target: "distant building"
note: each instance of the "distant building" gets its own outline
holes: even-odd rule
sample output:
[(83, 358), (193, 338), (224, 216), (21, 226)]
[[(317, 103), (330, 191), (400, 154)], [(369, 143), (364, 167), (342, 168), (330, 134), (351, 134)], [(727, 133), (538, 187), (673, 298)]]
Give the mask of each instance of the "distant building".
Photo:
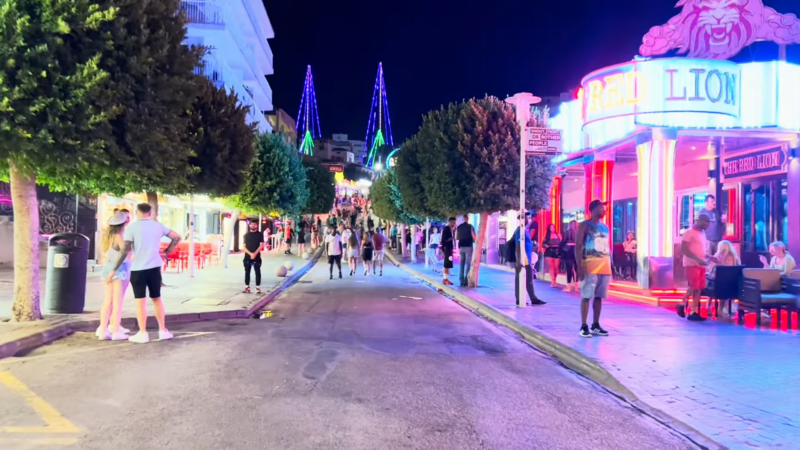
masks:
[(264, 112), (273, 110), (273, 94), (265, 76), (274, 73), (273, 55), (267, 40), (274, 37), (274, 32), (262, 0), (181, 0), (181, 9), (187, 16), (187, 43), (206, 46), (211, 50), (205, 58), (205, 66), (197, 70), (220, 86), (235, 90), (242, 104), (250, 106), (249, 121), (257, 123), (259, 132), (271, 133), (272, 127), (265, 117)]
[(267, 114), (266, 116), (274, 134), (278, 134), (282, 136), (293, 146), (298, 145), (298, 139), (295, 120), (285, 111), (282, 109), (278, 109), (275, 111)]

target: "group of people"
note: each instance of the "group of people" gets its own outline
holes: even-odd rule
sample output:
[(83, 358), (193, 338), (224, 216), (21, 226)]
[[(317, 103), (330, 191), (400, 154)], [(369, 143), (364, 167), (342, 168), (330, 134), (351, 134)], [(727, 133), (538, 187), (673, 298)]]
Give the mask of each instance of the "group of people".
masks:
[[(152, 206), (146, 203), (136, 205), (136, 221), (131, 224), (131, 214), (127, 209), (114, 210), (114, 214), (107, 220), (107, 227), (102, 238), (101, 247), (106, 256), (102, 276), (105, 286), (105, 293), (100, 315), (100, 324), (96, 332), (98, 339), (115, 341), (126, 340), (136, 343), (148, 343), (150, 339), (147, 329), (147, 296), (153, 302), (160, 340), (170, 340), (173, 336), (166, 327), (165, 310), (161, 296), (161, 290), (163, 283), (161, 274), (166, 254), (170, 254), (181, 241), (180, 235), (152, 218)], [(121, 326), (121, 312), (124, 298), (129, 284), (132, 288), (136, 304), (136, 314), (139, 332), (132, 336), (127, 335), (130, 331)], [(169, 239), (169, 244), (162, 252), (161, 243), (164, 238)]]
[(383, 228), (378, 228), (376, 232), (369, 228), (365, 231), (354, 229), (347, 225), (341, 223), (338, 228), (327, 228), (324, 242), (324, 248), (327, 255), (330, 268), (330, 279), (333, 279), (335, 264), (338, 270), (339, 278), (343, 278), (341, 264), (342, 256), (346, 255), (346, 262), (350, 270), (349, 276), (355, 275), (358, 269), (359, 256), (363, 262), (364, 276), (371, 274), (381, 276), (383, 272), (383, 262), (388, 241), (384, 235)]

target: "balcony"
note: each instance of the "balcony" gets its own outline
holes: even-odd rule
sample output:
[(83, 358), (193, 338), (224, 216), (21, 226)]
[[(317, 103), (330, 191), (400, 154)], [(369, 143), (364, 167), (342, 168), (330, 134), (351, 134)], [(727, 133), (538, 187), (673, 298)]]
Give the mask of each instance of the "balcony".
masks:
[(265, 116), (255, 103), (251, 95), (252, 90), (245, 86), (241, 79), (236, 72), (231, 69), (225, 61), (215, 57), (213, 53), (208, 53), (204, 59), (204, 66), (195, 69), (196, 74), (205, 76), (214, 82), (216, 86), (228, 89), (233, 89), (241, 104), (250, 107), (250, 115), (253, 122), (258, 122), (258, 127), (260, 131), (266, 131), (269, 125)]
[(180, 10), (185, 13), (188, 24), (210, 25), (224, 27), (233, 39), (236, 45), (242, 53), (246, 61), (256, 61), (251, 47), (247, 42), (237, 22), (231, 13), (229, 7), (223, 5), (222, 0), (181, 0)]

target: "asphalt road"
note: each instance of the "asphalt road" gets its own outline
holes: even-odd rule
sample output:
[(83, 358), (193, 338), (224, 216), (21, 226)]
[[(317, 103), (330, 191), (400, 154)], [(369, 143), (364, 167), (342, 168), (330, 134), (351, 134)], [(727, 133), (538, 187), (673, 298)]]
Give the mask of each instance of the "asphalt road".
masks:
[(523, 344), (517, 337), (473, 315), (396, 268), (387, 268), (383, 277), (347, 277), (328, 281), (327, 266), (319, 263), (305, 278), (270, 305), (272, 315), (266, 319), (210, 322), (173, 327), (177, 340), (141, 345), (95, 341), (88, 333), (77, 334), (19, 358), (0, 361), (0, 449), (246, 449), (549, 449), (691, 449), (695, 446)]

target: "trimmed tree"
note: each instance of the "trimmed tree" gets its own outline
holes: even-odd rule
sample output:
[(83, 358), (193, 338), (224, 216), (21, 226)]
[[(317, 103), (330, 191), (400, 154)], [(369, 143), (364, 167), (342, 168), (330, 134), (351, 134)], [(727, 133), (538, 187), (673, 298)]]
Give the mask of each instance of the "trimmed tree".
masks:
[[(428, 115), (419, 133), (423, 148), (429, 148), (433, 154), (422, 160), (422, 183), (429, 206), (443, 214), (457, 215), (471, 213), (480, 213), (480, 219), (476, 245), (468, 280), (469, 285), (474, 287), (478, 285), (482, 248), (484, 244), (489, 214), (518, 208), (519, 184), (519, 128), (512, 107), (497, 98), (488, 96), (482, 99), (473, 99)], [(526, 208), (539, 209), (547, 206), (550, 184), (556, 169), (548, 158), (531, 157), (526, 159)]]
[(218, 87), (205, 77), (197, 77), (199, 95), (193, 101), (187, 137), (195, 151), (189, 159), (189, 164), (197, 169), (189, 179), (193, 192), (223, 197), (238, 193), (245, 181), (246, 172), (253, 160), (255, 153), (256, 125), (247, 124), (248, 107), (241, 105), (236, 95), (232, 90), (228, 92), (224, 87)]
[(109, 75), (107, 89), (116, 113), (109, 122), (106, 136), (112, 157), (107, 175), (97, 181), (92, 190), (121, 194), (129, 192), (146, 192), (148, 202), (154, 207), (154, 218), (158, 213), (158, 192), (172, 194), (184, 194), (192, 191), (192, 180), (199, 170), (191, 164), (190, 159), (198, 160), (188, 135), (192, 118), (190, 113), (196, 98), (203, 96), (203, 88), (194, 72), (202, 63), (205, 48), (185, 45), (186, 31), (184, 14), (178, 14), (181, 0), (96, 0), (103, 4), (116, 7), (119, 12), (117, 19), (101, 26), (102, 36), (110, 42), (103, 53), (100, 65)]
[(306, 170), (308, 195), (306, 204), (302, 211), (306, 214), (325, 214), (329, 213), (333, 206), (335, 199), (335, 181), (333, 173), (328, 170), (324, 165), (313, 159), (309, 158), (303, 158), (303, 164)]
[(97, 31), (115, 17), (115, 9), (102, 8), (87, 0), (7, 0), (0, 4), (0, 172), (9, 178), (14, 209), (14, 250), (15, 258), (13, 319), (19, 321), (40, 320), (39, 263), (39, 223), (36, 182), (48, 183), (55, 189), (69, 187), (76, 180), (93, 180), (107, 170), (108, 156), (96, 131), (107, 119), (107, 93), (101, 90), (107, 75), (99, 66), (101, 50), (112, 42), (97, 38)]

